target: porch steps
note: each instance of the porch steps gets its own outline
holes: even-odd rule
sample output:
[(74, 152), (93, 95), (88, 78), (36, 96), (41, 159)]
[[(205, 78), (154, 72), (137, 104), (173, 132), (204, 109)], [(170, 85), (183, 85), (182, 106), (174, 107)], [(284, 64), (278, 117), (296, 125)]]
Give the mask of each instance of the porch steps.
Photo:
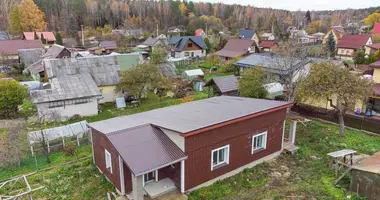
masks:
[(151, 199), (153, 199), (157, 197), (165, 194), (172, 191), (177, 190), (177, 188), (172, 180), (168, 178), (166, 178), (157, 182), (152, 182), (145, 185), (144, 189), (145, 191)]

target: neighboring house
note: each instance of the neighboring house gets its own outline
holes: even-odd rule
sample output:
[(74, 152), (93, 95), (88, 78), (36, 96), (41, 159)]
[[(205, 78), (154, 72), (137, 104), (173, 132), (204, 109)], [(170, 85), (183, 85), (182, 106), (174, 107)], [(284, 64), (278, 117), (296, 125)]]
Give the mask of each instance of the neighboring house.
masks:
[(372, 33), (375, 35), (380, 35), (380, 23), (376, 23), (373, 29)]
[(278, 45), (276, 41), (272, 40), (265, 40), (261, 41), (259, 45), (260, 51), (261, 52), (272, 52), (277, 49), (278, 49), (279, 46)]
[(88, 124), (92, 134), (93, 160), (97, 167), (122, 195), (128, 195), (135, 200), (143, 200), (145, 192), (150, 198), (154, 198), (169, 191), (178, 190), (182, 193), (190, 192), (236, 174), (247, 168), (251, 168), (256, 165), (275, 158), (280, 155), (284, 148), (284, 128), (287, 109), (293, 104), (288, 102), (225, 96), (220, 96), (149, 111), (141, 113), (114, 118)]
[[(370, 64), (370, 67), (374, 69), (372, 79), (374, 83), (373, 85), (374, 95), (368, 98), (368, 103), (366, 108), (368, 108), (371, 110), (372, 114), (372, 115), (379, 116), (380, 116), (380, 61), (377, 61), (377, 62)], [(361, 106), (356, 107), (359, 108), (363, 109), (363, 112), (365, 112), (364, 108), (365, 107)]]
[(10, 38), (7, 32), (3, 31), (0, 31), (0, 40), (9, 40)]
[(322, 44), (325, 45), (328, 39), (330, 33), (332, 33), (335, 41), (335, 44), (338, 44), (340, 39), (345, 35), (345, 32), (343, 27), (341, 26), (332, 26), (328, 32), (327, 32), (323, 38)]
[(126, 30), (125, 31), (127, 36), (133, 36), (137, 38), (140, 38), (143, 34), (143, 30), (141, 29), (128, 29)]
[(208, 87), (210, 88), (209, 93), (209, 97), (212, 96), (216, 95), (219, 96), (225, 95), (226, 96), (238, 96), (239, 94), (239, 86), (238, 79), (233, 75), (228, 75), (230, 76), (225, 76), (215, 77), (206, 83), (204, 87)]
[(197, 36), (201, 36), (203, 38), (207, 37), (207, 36), (204, 30), (200, 28), (201, 29), (198, 29), (196, 30), (194, 35)]
[(99, 88), (102, 94), (102, 98), (98, 103), (114, 102), (115, 100), (120, 94), (116, 92), (116, 86), (120, 81), (120, 67), (116, 56), (96, 56), (92, 57), (75, 58), (61, 59), (44, 59), (43, 64), (45, 71), (45, 75), (49, 80), (56, 77), (58, 78), (67, 76), (71, 76), (77, 74), (90, 74)]
[(367, 55), (374, 54), (375, 52), (380, 50), (380, 43), (375, 43), (377, 44), (366, 45), (365, 48), (365, 52)]
[(173, 27), (169, 27), (168, 30), (169, 33), (178, 33), (182, 31), (178, 28), (174, 26)]
[(63, 46), (57, 44), (53, 44), (42, 57), (45, 58), (68, 58), (72, 57), (72, 52), (67, 48)]
[(182, 77), (183, 79), (191, 81), (199, 77), (203, 77), (204, 76), (204, 72), (200, 69), (194, 69), (192, 70), (186, 70), (182, 73)]
[(355, 193), (369, 200), (377, 200), (380, 195), (380, 167), (379, 168), (380, 162), (380, 152), (378, 152), (373, 155), (369, 157), (363, 159), (353, 166), (351, 171), (352, 177), (351, 179), (350, 190)]
[(259, 43), (259, 38), (256, 32), (257, 31), (251, 30), (239, 30), (238, 33), (240, 39), (251, 40), (255, 41), (255, 45), (258, 45)]
[(313, 44), (317, 42), (317, 38), (316, 38), (313, 36), (308, 35), (306, 31), (304, 30), (292, 30), (290, 33), (290, 37), (298, 43), (305, 44)]
[(224, 48), (217, 52), (215, 54), (219, 56), (221, 59), (226, 61), (229, 60), (242, 56), (248, 55), (248, 54), (256, 51), (256, 46), (254, 41), (252, 40), (238, 39), (229, 39)]
[(138, 45), (138, 47), (143, 48), (150, 52), (154, 49), (154, 47), (162, 45), (162, 46), (166, 46), (168, 44), (167, 39), (168, 38), (164, 35), (160, 35), (160, 36), (153, 38), (155, 37), (150, 37), (145, 40), (141, 45)]
[(39, 40), (28, 41), (26, 40), (0, 40), (0, 55), (4, 57), (11, 63), (18, 63), (19, 59), (19, 54), (18, 50), (21, 49), (28, 49), (43, 48), (43, 45), (41, 41)]
[(83, 116), (90, 116), (98, 114), (98, 105), (97, 98), (101, 95), (97, 86), (90, 74), (75, 74), (75, 75), (60, 77), (59, 78), (55, 77), (49, 80), (51, 88), (50, 89), (36, 90), (30, 91), (30, 94), (32, 101), (37, 107), (39, 117), (49, 121), (56, 121), (67, 120), (76, 115)]
[(19, 58), (19, 62), (20, 64), (23, 63), (25, 68), (26, 68), (31, 65), (41, 60), (41, 56), (45, 54), (45, 50), (42, 48), (35, 48), (33, 49), (20, 49), (18, 50)]
[(291, 33), (293, 31), (298, 30), (296, 26), (289, 26), (286, 31), (287, 33)]
[[(56, 40), (56, 39), (55, 35), (51, 32), (36, 32), (37, 35), (39, 40), (41, 39), (41, 35), (43, 35), (44, 38), (47, 42), (47, 44), (55, 44)], [(23, 39), (26, 40), (35, 40), (35, 32), (24, 32), (23, 35)]]
[(263, 33), (260, 37), (261, 40), (275, 40), (275, 37), (273, 33)]
[(326, 33), (318, 32), (311, 35), (316, 39), (316, 40), (320, 42), (323, 41), (323, 36), (324, 38), (325, 34)]
[(88, 52), (91, 54), (96, 55), (102, 55), (105, 50), (104, 48), (98, 46), (94, 47), (88, 48)]
[(372, 40), (370, 35), (344, 35), (339, 41), (337, 46), (337, 50), (336, 57), (341, 59), (348, 60), (353, 60), (355, 52), (359, 49), (363, 49), (366, 45), (370, 45), (372, 44)]
[[(78, 42), (77, 42), (76, 38), (62, 38), (63, 43), (63, 47), (64, 46), (67, 48), (74, 48), (78, 46)], [(81, 43), (80, 45), (82, 45)]]
[(192, 58), (199, 57), (205, 57), (206, 55), (206, 51), (207, 47), (202, 37), (198, 36), (174, 36), (172, 37), (171, 37), (168, 43), (171, 48), (170, 56), (175, 58), (192, 57)]
[(104, 50), (103, 54), (109, 54), (116, 51), (118, 48), (116, 41), (110, 40), (106, 41), (100, 41), (99, 43), (99, 47), (103, 48)]

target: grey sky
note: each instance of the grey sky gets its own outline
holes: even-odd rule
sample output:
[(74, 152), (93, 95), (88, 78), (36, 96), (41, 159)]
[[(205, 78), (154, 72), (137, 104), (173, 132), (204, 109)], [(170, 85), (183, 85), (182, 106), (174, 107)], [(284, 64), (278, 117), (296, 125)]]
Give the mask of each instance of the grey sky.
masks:
[(352, 8), (363, 8), (380, 6), (380, 1), (378, 0), (320, 0), (196, 0), (194, 1), (211, 2), (219, 2), (229, 4), (234, 4), (234, 3), (246, 5), (250, 5), (258, 7), (269, 7), (279, 9), (283, 9), (295, 11), (300, 9), (303, 10), (330, 10)]

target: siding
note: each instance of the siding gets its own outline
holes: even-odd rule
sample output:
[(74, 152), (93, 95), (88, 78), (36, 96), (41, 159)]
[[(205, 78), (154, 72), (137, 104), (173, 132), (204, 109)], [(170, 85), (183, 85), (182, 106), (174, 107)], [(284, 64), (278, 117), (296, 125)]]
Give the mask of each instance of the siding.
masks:
[[(286, 113), (286, 109), (275, 111), (275, 112), (264, 115), (212, 130), (191, 136), (185, 138), (185, 153), (189, 156), (185, 163), (185, 190), (188, 190), (194, 187), (224, 174), (261, 158), (272, 154), (281, 150), (283, 122), (285, 119)], [(230, 151), (229, 164), (220, 168), (211, 171), (211, 151), (215, 149), (226, 145), (230, 144)], [(253, 154), (251, 154), (252, 142), (252, 135), (260, 133), (268, 130), (267, 143), (267, 149)]]
[[(191, 51), (198, 50), (202, 50), (202, 48), (200, 47), (195, 43), (191, 40), (189, 39), (187, 43), (184, 48), (184, 51)], [(191, 44), (192, 46), (190, 47), (187, 45)]]

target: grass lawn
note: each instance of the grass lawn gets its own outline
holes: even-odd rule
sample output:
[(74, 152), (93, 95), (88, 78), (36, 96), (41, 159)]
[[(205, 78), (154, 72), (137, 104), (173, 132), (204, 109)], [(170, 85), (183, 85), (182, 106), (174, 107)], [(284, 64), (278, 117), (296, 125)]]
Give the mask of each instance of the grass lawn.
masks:
[(380, 150), (380, 137), (369, 136), (359, 131), (350, 130), (346, 130), (346, 136), (342, 138), (339, 135), (339, 131), (338, 126), (323, 124), (316, 122), (312, 122), (311, 127), (307, 128), (300, 124), (297, 127), (296, 143), (300, 148), (295, 156), (283, 154), (273, 161), (261, 164), (227, 179), (217, 182), (210, 186), (191, 192), (189, 198), (191, 200), (198, 200), (219, 199), (223, 200), (236, 199), (340, 199), (347, 199), (347, 196), (351, 195), (351, 199), (360, 199), (347, 191), (350, 181), (349, 177), (345, 177), (340, 183), (340, 187), (332, 186), (335, 179), (334, 171), (328, 170), (329, 159), (326, 154), (330, 152), (347, 148), (357, 150), (359, 153), (372, 154)]

